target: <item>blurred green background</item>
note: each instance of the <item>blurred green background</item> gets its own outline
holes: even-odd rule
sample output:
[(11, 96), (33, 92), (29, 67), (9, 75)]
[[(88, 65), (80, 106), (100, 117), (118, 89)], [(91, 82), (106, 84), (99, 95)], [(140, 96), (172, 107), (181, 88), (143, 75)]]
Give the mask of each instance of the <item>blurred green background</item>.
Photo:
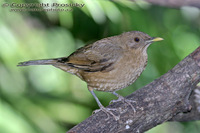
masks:
[[(62, 133), (67, 131), (71, 128), (89, 117), (98, 106), (90, 93), (87, 89), (86, 83), (75, 76), (71, 75), (51, 66), (42, 66), (16, 67), (18, 62), (36, 59), (53, 58), (67, 56), (78, 48), (102, 38), (120, 34), (126, 31), (139, 30), (147, 33), (151, 36), (158, 36), (164, 38), (165, 40), (151, 45), (148, 50), (149, 59), (147, 67), (139, 79), (131, 86), (119, 91), (119, 94), (125, 96), (129, 94), (159, 77), (175, 66), (181, 60), (197, 48), (200, 44), (200, 9), (189, 7), (183, 7), (180, 9), (172, 9), (164, 7), (156, 6), (140, 1), (135, 3), (127, 1), (121, 1), (113, 2), (101, 0), (87, 0), (83, 1), (77, 0), (66, 1), (62, 0), (58, 0), (57, 3), (85, 3), (84, 8), (73, 7), (73, 11), (69, 12), (10, 12), (10, 7), (0, 7), (0, 133)], [(200, 122), (190, 122), (180, 123), (176, 122), (170, 123), (165, 123), (150, 130), (146, 133), (199, 133), (200, 129)], [(19, 3), (51, 3), (56, 1), (50, 0), (2, 0), (0, 4), (16, 2)], [(103, 104), (107, 106), (110, 100), (117, 98), (113, 95), (105, 92), (95, 92)]]

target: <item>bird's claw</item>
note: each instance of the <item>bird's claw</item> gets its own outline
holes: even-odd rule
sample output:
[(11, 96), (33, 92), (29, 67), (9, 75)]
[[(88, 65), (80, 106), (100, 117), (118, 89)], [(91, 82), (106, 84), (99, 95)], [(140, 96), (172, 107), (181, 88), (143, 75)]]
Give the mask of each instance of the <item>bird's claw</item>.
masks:
[(108, 116), (109, 119), (109, 114), (113, 116), (116, 121), (118, 121), (120, 117), (121, 116), (117, 116), (115, 115), (110, 111), (112, 110), (116, 111), (118, 109), (110, 108), (101, 107), (101, 108), (93, 111), (93, 114), (98, 112), (101, 111), (105, 112)]
[(117, 102), (121, 102), (120, 101), (124, 103), (127, 103), (130, 107), (131, 105), (132, 110), (133, 108), (134, 114), (136, 112), (135, 108), (132, 104), (132, 103), (136, 103), (136, 101), (127, 99), (121, 96), (116, 100), (109, 101), (111, 102), (109, 104)]

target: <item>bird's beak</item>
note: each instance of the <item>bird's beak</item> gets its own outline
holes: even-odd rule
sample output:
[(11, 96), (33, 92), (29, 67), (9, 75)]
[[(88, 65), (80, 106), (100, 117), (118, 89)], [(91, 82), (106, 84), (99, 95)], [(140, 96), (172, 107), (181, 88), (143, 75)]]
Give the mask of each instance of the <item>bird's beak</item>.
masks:
[(146, 44), (151, 44), (151, 43), (163, 40), (165, 39), (158, 37), (153, 37), (146, 41), (148, 43)]
[(163, 38), (157, 37), (152, 37), (151, 40), (153, 42), (165, 40)]

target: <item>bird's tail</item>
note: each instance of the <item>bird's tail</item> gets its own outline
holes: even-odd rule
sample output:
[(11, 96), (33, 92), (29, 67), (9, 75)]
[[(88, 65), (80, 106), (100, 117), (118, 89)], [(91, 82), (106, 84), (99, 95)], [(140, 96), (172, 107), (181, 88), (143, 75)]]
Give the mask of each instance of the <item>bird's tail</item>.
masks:
[(17, 67), (18, 66), (22, 66), (37, 65), (55, 65), (60, 63), (64, 60), (68, 58), (56, 58), (54, 59), (48, 59), (34, 60), (27, 61), (18, 63)]

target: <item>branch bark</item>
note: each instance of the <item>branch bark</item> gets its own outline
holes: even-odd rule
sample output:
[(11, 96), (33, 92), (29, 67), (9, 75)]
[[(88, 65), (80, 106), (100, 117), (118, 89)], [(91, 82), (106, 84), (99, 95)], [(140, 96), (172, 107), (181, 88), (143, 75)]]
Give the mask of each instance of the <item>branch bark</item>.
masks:
[(87, 119), (81, 123), (71, 129), (68, 133), (96, 133), (107, 132), (111, 133), (122, 132), (143, 132), (148, 130), (166, 121), (177, 121), (196, 120), (200, 120), (200, 114), (197, 109), (194, 99), (193, 91), (196, 87), (196, 86), (200, 81), (200, 46), (191, 54), (184, 59), (179, 63), (172, 69), (158, 79), (155, 80), (149, 84), (138, 90), (125, 98), (136, 101), (133, 105), (137, 111), (135, 113), (130, 106), (125, 103), (119, 102), (109, 105), (108, 107), (118, 109), (112, 112), (120, 117), (119, 121), (114, 120), (112, 116), (108, 116), (103, 112), (101, 111), (91, 116)]
[(170, 120), (168, 121), (173, 121), (184, 122), (189, 121), (200, 120), (200, 113), (198, 109), (198, 105), (199, 106), (195, 101), (195, 94), (193, 90), (192, 93), (189, 99), (189, 102), (192, 108), (190, 111), (191, 112), (182, 112), (176, 115)]

